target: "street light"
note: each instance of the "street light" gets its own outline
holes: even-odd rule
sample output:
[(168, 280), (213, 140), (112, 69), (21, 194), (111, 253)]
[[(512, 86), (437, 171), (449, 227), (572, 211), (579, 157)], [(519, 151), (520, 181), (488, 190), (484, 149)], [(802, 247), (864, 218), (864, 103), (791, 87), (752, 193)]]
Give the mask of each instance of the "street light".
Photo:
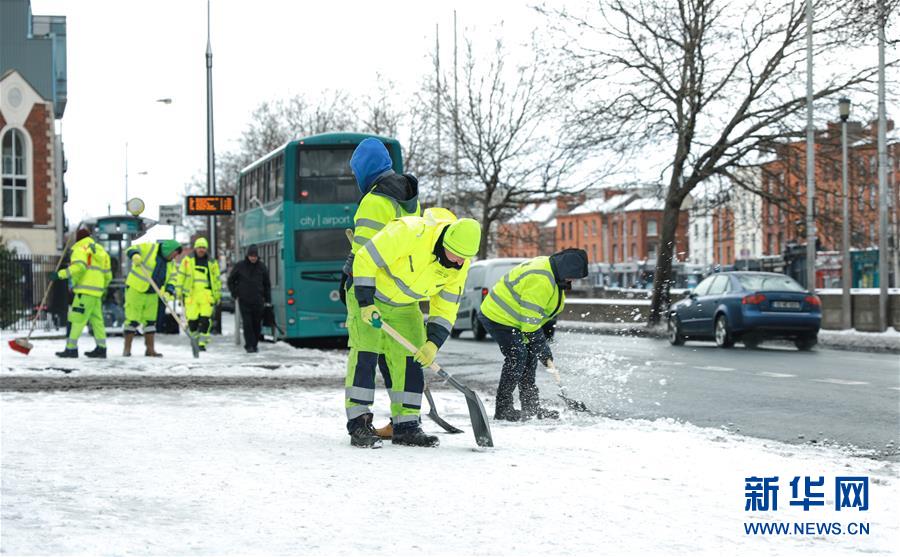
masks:
[(842, 328), (846, 330), (852, 328), (852, 312), (850, 287), (852, 280), (850, 264), (849, 211), (849, 205), (847, 135), (847, 124), (850, 112), (851, 101), (845, 97), (838, 100), (838, 104), (842, 130), (842, 256)]

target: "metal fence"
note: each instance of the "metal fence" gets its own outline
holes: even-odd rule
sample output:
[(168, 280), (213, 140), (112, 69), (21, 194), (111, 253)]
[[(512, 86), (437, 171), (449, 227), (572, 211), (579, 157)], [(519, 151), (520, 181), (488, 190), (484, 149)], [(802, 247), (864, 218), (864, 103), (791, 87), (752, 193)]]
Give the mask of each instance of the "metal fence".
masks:
[[(51, 280), (58, 261), (57, 256), (29, 256), (11, 255), (7, 252), (0, 259), (0, 329), (17, 331), (30, 329), (32, 320), (37, 315), (36, 328), (42, 330), (65, 328), (66, 322), (67, 288), (65, 282)], [(40, 305), (48, 284), (52, 288), (45, 305)]]

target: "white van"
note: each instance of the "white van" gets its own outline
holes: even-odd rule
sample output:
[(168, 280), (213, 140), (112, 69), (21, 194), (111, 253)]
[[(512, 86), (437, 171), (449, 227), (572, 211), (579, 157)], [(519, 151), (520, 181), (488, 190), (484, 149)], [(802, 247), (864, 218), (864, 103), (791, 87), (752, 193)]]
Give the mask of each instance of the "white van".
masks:
[(488, 333), (477, 319), (478, 311), (483, 300), (494, 285), (498, 281), (508, 272), (521, 263), (528, 260), (524, 258), (497, 258), (477, 261), (471, 264), (468, 274), (456, 322), (451, 333), (452, 338), (457, 338), (463, 331), (472, 330), (477, 340), (483, 340)]

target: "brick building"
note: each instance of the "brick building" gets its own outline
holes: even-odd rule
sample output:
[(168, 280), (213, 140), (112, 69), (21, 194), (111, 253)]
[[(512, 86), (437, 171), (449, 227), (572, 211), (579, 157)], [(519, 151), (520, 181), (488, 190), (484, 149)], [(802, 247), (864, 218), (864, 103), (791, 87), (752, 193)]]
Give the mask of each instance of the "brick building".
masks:
[(62, 118), (66, 105), (65, 18), (56, 16), (33, 16), (28, 0), (3, 0), (0, 4), (0, 101), (0, 147), (2, 151), (0, 174), (2, 181), (0, 209), (0, 237), (20, 254), (55, 255), (63, 249), (64, 217), (64, 159), (61, 136), (56, 132), (56, 120)]
[(570, 210), (584, 200), (583, 196), (560, 196), (554, 201), (534, 203), (524, 206), (517, 214), (507, 221), (499, 225), (496, 244), (499, 257), (520, 257), (529, 258), (541, 255), (548, 255), (557, 251), (556, 230), (556, 216)]
[[(769, 255), (781, 254), (789, 244), (806, 244), (805, 216), (806, 212), (806, 143), (802, 141), (781, 146), (774, 160), (762, 165), (762, 190), (770, 197), (762, 201), (762, 229), (764, 236), (764, 251)], [(859, 249), (878, 246), (878, 210), (879, 206), (877, 140), (877, 121), (865, 126), (858, 122), (849, 122), (848, 127), (848, 181), (851, 247)], [(841, 124), (829, 123), (827, 130), (817, 132), (815, 149), (816, 221), (819, 250), (841, 250), (842, 202)], [(894, 130), (893, 121), (888, 121), (888, 154), (889, 220), (895, 235), (898, 222), (897, 210), (900, 203), (900, 139)]]

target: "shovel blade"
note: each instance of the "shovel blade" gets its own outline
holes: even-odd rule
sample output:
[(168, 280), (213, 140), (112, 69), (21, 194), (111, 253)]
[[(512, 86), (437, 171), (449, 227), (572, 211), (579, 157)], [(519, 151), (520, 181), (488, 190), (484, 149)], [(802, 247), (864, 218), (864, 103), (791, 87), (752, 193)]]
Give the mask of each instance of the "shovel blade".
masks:
[(440, 369), (437, 373), (442, 378), (459, 391), (465, 396), (476, 442), (479, 447), (492, 447), (494, 446), (486, 412), (480, 399), (474, 391), (461, 383), (444, 370)]
[(436, 423), (448, 433), (455, 434), (463, 433), (464, 431), (450, 424), (440, 417), (437, 412), (433, 398), (429, 388), (425, 386), (424, 393), (429, 403), (430, 407), (429, 411), (427, 415), (430, 419)]

